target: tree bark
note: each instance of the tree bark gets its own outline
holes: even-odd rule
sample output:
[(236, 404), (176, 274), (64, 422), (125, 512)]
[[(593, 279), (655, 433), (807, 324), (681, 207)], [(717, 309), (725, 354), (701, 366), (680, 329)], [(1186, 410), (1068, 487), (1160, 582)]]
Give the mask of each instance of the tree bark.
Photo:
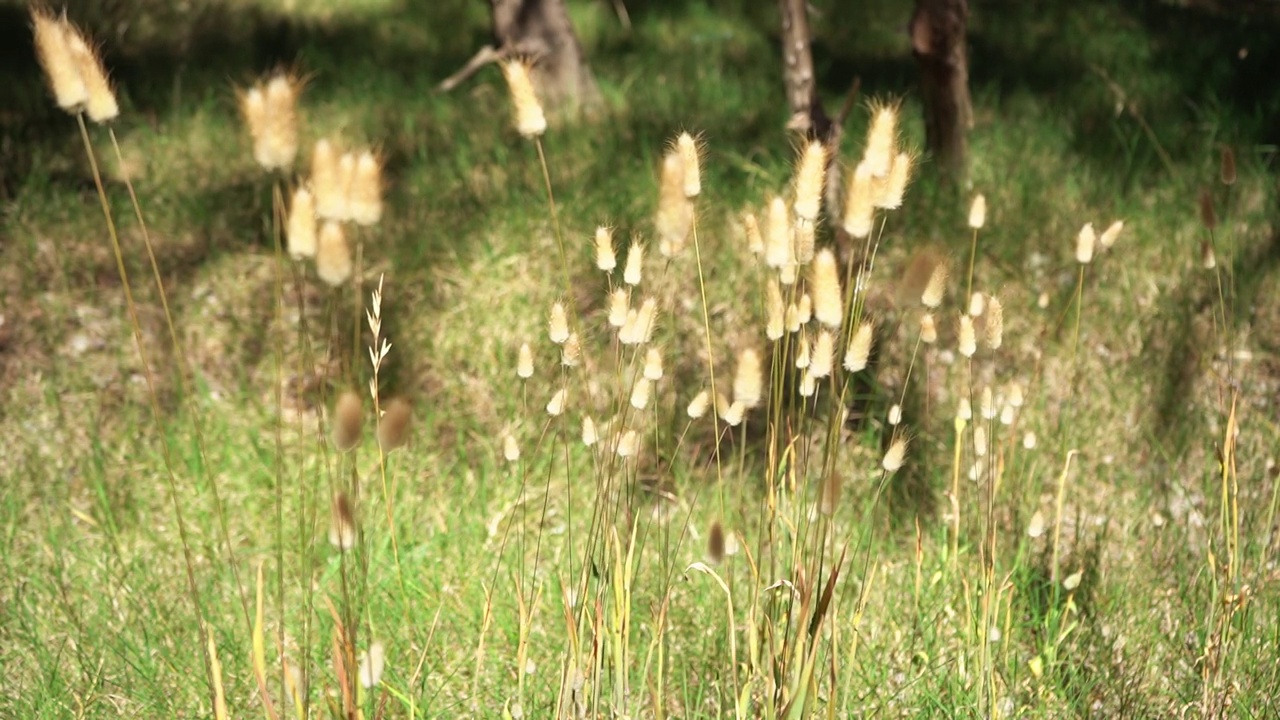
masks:
[(825, 112), (817, 92), (811, 49), (811, 38), (806, 8), (807, 0), (778, 0), (782, 26), (782, 48), (786, 94), (792, 115), (788, 123), (788, 128), (802, 132), (811, 137), (827, 140), (831, 129), (832, 122)]
[(967, 130), (973, 125), (972, 108), (968, 85), (968, 69), (966, 43), (968, 0), (917, 0), (916, 10), (910, 24), (910, 33), (915, 57), (920, 68), (927, 148), (946, 169), (954, 173), (962, 172), (965, 166), (967, 151)]
[(563, 0), (491, 0), (492, 27), (501, 57), (522, 56), (531, 58), (536, 63), (533, 78), (541, 100), (548, 109), (573, 111), (594, 106), (600, 100), (599, 91), (569, 17)]

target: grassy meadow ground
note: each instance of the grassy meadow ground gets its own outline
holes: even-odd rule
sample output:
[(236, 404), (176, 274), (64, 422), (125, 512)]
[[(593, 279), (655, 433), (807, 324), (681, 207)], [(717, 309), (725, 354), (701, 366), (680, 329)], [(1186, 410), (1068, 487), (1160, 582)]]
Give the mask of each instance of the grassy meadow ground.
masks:
[[(359, 618), (356, 647), (384, 646), (386, 673), (360, 700), (363, 717), (551, 717), (562, 702), (592, 716), (1029, 717), (1280, 717), (1280, 575), (1276, 510), (1280, 451), (1280, 89), (1267, 75), (1280, 61), (1274, 26), (1190, 15), (1159, 3), (973, 3), (971, 171), (963, 187), (943, 182), (925, 158), (900, 210), (888, 212), (862, 310), (877, 321), (875, 358), (846, 403), (786, 401), (756, 410), (716, 448), (711, 416), (690, 423), (683, 408), (707, 382), (708, 343), (723, 388), (743, 347), (765, 352), (763, 270), (747, 251), (742, 215), (789, 191), (799, 139), (786, 132), (772, 2), (633, 2), (628, 29), (608, 2), (569, 2), (605, 100), (594, 122), (550, 128), (542, 141), (568, 257), (566, 278), (536, 147), (516, 134), (502, 75), (491, 66), (448, 95), (433, 89), (487, 40), (485, 4), (380, 0), (205, 0), (177, 5), (70, 3), (70, 15), (101, 41), (124, 107), (116, 126), (124, 163), (93, 128), (138, 303), (142, 342), (155, 371), (161, 423), (157, 426), (76, 120), (57, 111), (40, 79), (23, 7), (2, 3), (6, 93), (0, 111), (0, 718), (214, 716), (201, 619), (216, 647), (229, 717), (295, 716), (281, 689), (280, 651), (307, 676), (311, 716), (338, 717), (341, 678), (332, 650), (336, 617)], [(376, 147), (385, 161), (386, 213), (364, 238), (363, 304), (383, 277), (381, 397), (406, 396), (415, 411), (408, 445), (385, 458), (370, 439), (348, 457), (320, 444), (335, 390), (368, 382), (363, 349), (358, 384), (314, 348), (351, 347), (351, 299), (308, 280), (304, 336), (290, 276), (279, 315), (269, 179), (254, 163), (233, 92), (282, 62), (305, 74), (303, 147), (325, 135)], [(657, 336), (666, 367), (639, 427), (644, 449), (620, 462), (579, 442), (581, 411), (623, 407), (637, 360), (604, 330), (610, 281), (594, 267), (591, 239), (598, 224), (652, 238), (662, 152), (686, 128), (703, 143), (697, 245), (668, 264), (651, 251), (641, 289), (663, 300)], [(828, 107), (838, 107), (849, 78), (862, 78), (839, 156), (850, 167), (861, 154), (869, 97), (902, 97), (904, 143), (924, 144), (903, 2), (817, 3), (818, 63)], [(977, 242), (972, 286), (1003, 301), (1004, 343), (967, 361), (955, 349), (971, 243), (969, 200), (981, 192), (990, 208)], [(952, 265), (936, 346), (917, 345), (919, 291), (906, 271), (925, 249)], [(343, 555), (329, 545), (329, 487), (354, 473), (363, 478), (360, 550)], [(185, 393), (123, 177), (140, 195), (194, 387)], [(564, 371), (546, 333), (548, 309), (563, 299), (583, 329), (584, 367)], [(1016, 383), (1027, 395), (1014, 424), (982, 423), (979, 389)], [(1077, 231), (1125, 220), (1119, 240), (1083, 267), (1074, 258)], [(911, 439), (904, 468), (886, 477), (880, 460), (897, 436), (885, 419), (900, 396)], [(252, 665), (257, 568), (263, 571), (268, 710)], [(1201, 195), (1214, 200), (1217, 269), (1204, 269)], [(1218, 178), (1221, 146), (1234, 147), (1239, 179), (1228, 187)], [(543, 408), (570, 377), (570, 411), (551, 419)], [(966, 392), (974, 396), (974, 421), (958, 434), (951, 419)], [(321, 330), (333, 297), (343, 310), (339, 340)], [(534, 346), (535, 376), (516, 377), (520, 343)], [(789, 423), (784, 447), (765, 429), (774, 407)], [(959, 473), (960, 535), (953, 535), (952, 473)], [(520, 461), (504, 459), (506, 436), (520, 444)], [(840, 477), (840, 492), (824, 497), (826, 474)]]

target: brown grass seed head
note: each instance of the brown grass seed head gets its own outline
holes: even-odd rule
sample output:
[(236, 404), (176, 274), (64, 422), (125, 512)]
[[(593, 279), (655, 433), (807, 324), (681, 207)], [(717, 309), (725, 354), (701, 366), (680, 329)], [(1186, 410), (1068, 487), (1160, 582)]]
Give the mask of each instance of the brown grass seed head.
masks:
[(410, 405), (404, 398), (393, 398), (382, 406), (382, 416), (379, 420), (377, 435), (379, 444), (384, 453), (400, 448), (407, 442), (412, 416), (412, 410)]
[(360, 394), (349, 389), (342, 392), (335, 403), (333, 423), (333, 440), (336, 448), (341, 452), (346, 452), (355, 448), (360, 443), (363, 423), (363, 408)]

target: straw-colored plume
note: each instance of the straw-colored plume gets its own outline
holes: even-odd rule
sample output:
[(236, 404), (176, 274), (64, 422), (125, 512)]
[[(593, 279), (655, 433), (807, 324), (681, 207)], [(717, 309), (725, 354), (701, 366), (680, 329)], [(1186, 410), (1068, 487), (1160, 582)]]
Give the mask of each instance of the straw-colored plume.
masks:
[(408, 438), (412, 414), (410, 404), (402, 398), (393, 398), (382, 407), (382, 416), (379, 420), (377, 434), (379, 445), (384, 453), (400, 448), (405, 444)]
[(818, 140), (811, 140), (804, 147), (798, 160), (795, 183), (795, 199), (793, 205), (793, 210), (796, 216), (811, 223), (816, 222), (821, 210), (821, 205), (824, 186), (827, 157), (826, 145)]
[(1099, 236), (1098, 241), (1099, 245), (1104, 249), (1108, 249), (1112, 247), (1118, 238), (1124, 227), (1124, 222), (1121, 220), (1116, 220)]
[(793, 236), (795, 259), (797, 265), (803, 265), (812, 261), (815, 251), (817, 226), (815, 222), (797, 218), (792, 229)]
[(725, 535), (721, 523), (717, 520), (712, 523), (708, 532), (708, 543), (707, 555), (709, 560), (713, 563), (718, 563), (722, 562), (725, 556)]
[(261, 82), (239, 95), (241, 111), (253, 141), (253, 155), (256, 162), (264, 169), (270, 171), (287, 169), (294, 163), (298, 149), (297, 111), (296, 106), (300, 83), (291, 76), (284, 73), (278, 73), (265, 82)]
[(765, 254), (765, 242), (759, 226), (758, 219), (754, 213), (746, 212), (743, 217), (744, 232), (746, 237), (748, 250), (751, 254), (759, 256)]
[(980, 397), (980, 409), (983, 419), (990, 420), (994, 420), (998, 414), (998, 408), (992, 387), (988, 385), (983, 387)]
[(662, 162), (657, 213), (655, 217), (655, 226), (659, 239), (659, 252), (665, 257), (673, 257), (682, 251), (692, 230), (695, 210), (693, 204), (685, 194), (685, 166), (679, 152), (674, 150), (665, 154)]
[(900, 424), (902, 420), (902, 409), (900, 404), (895, 403), (890, 409), (888, 413), (887, 421), (890, 426), (896, 426)]
[(701, 188), (700, 159), (700, 150), (697, 142), (689, 132), (683, 132), (677, 138), (676, 147), (682, 166), (682, 190), (686, 198), (695, 198), (700, 194)]
[(632, 286), (636, 286), (640, 284), (642, 280), (643, 265), (645, 250), (645, 245), (637, 240), (633, 240), (628, 250), (623, 279), (625, 283)]
[(533, 139), (540, 136), (547, 130), (547, 122), (533, 85), (531, 77), (531, 66), (527, 61), (520, 59), (505, 60), (501, 65), (515, 109), (515, 125), (518, 133), (524, 137)]
[(984, 333), (987, 346), (992, 350), (1001, 348), (1003, 335), (1003, 307), (1001, 302), (996, 296), (989, 296), (986, 309)]
[(355, 223), (364, 226), (370, 226), (378, 223), (382, 214), (382, 176), (380, 163), (371, 151), (366, 150), (359, 155), (355, 162), (354, 172), (349, 188), (348, 209), (350, 217)]
[(1025, 402), (1024, 390), (1020, 383), (1015, 381), (1010, 383), (1007, 390), (1007, 396), (1006, 400), (1008, 404), (1015, 408), (1021, 408)]
[(721, 417), (728, 426), (732, 427), (736, 427), (742, 423), (747, 409), (743, 403), (735, 400), (725, 410)]
[(848, 184), (843, 220), (843, 229), (853, 237), (859, 239), (866, 238), (872, 230), (874, 219), (874, 199), (873, 176), (869, 165), (864, 161), (857, 166)]
[(883, 181), (876, 183), (877, 192), (873, 205), (878, 208), (888, 210), (894, 210), (901, 207), (911, 176), (915, 161), (914, 154), (907, 152), (899, 152), (895, 158), (889, 174)]
[(1005, 405), (1001, 407), (1000, 418), (1001, 424), (1007, 426), (1012, 425), (1016, 417), (1017, 409), (1006, 401)]
[(294, 191), (290, 208), (287, 227), (287, 251), (293, 259), (298, 260), (315, 257), (317, 250), (317, 227), (313, 194), (305, 187), (299, 187)]
[(315, 212), (318, 217), (331, 220), (341, 220), (345, 214), (346, 192), (338, 166), (339, 153), (334, 144), (328, 139), (322, 139), (317, 141), (313, 147), (311, 158), (311, 174), (310, 183), (315, 202)]
[(115, 119), (119, 114), (118, 103), (98, 53), (74, 27), (64, 21), (64, 31), (68, 48), (79, 72), (87, 92), (87, 97), (84, 108), (86, 114), (94, 123), (102, 123)]
[(859, 372), (867, 367), (872, 346), (874, 333), (874, 326), (872, 322), (864, 320), (856, 330), (849, 343), (843, 361), (844, 368), (851, 373)]
[(1216, 256), (1213, 245), (1209, 240), (1203, 240), (1201, 247), (1201, 264), (1204, 269), (1216, 269)]
[(630, 398), (630, 403), (632, 407), (638, 410), (643, 410), (647, 407), (652, 393), (652, 381), (642, 376), (634, 382)]
[(956, 418), (966, 422), (972, 420), (972, 406), (968, 397), (961, 396), (957, 404)]
[(820, 514), (827, 517), (833, 516), (839, 506), (842, 489), (842, 484), (840, 474), (833, 470), (825, 475), (822, 482), (818, 508)]
[(613, 244), (612, 230), (604, 225), (596, 228), (595, 237), (596, 267), (605, 272), (611, 272), (617, 267), (617, 259)]
[(519, 445), (515, 437), (511, 433), (506, 433), (503, 438), (503, 453), (504, 459), (508, 462), (515, 462), (520, 459), (521, 453)]
[(619, 457), (626, 458), (635, 456), (639, 450), (640, 442), (638, 433), (634, 430), (626, 430), (618, 439), (616, 449), (616, 453)]
[(1090, 263), (1093, 257), (1096, 240), (1096, 235), (1092, 223), (1085, 223), (1079, 232), (1077, 236), (1075, 255), (1077, 262), (1081, 264), (1086, 264)]
[(626, 289), (622, 288), (616, 288), (610, 295), (609, 301), (608, 322), (612, 327), (620, 329), (624, 327), (627, 321), (630, 309), (629, 304), (629, 296)]
[(785, 313), (784, 322), (787, 332), (793, 333), (798, 332), (803, 324), (800, 319), (800, 315), (798, 306), (794, 301), (787, 306)]
[(528, 380), (534, 374), (534, 360), (532, 351), (529, 343), (525, 342), (520, 346), (517, 361), (517, 375), (522, 379)]
[(800, 387), (798, 391), (801, 396), (806, 398), (811, 397), (815, 394), (817, 385), (817, 379), (810, 370), (805, 370), (802, 375)]
[(655, 382), (661, 379), (664, 375), (663, 360), (662, 354), (660, 349), (656, 347), (650, 347), (646, 353), (643, 369), (643, 376), (648, 379)]
[(346, 452), (356, 447), (360, 441), (363, 423), (363, 412), (361, 395), (353, 390), (345, 390), (339, 397), (335, 403), (332, 432), (334, 445), (341, 452)]
[(723, 392), (717, 391), (715, 394), (715, 401), (714, 403), (716, 415), (723, 419), (728, 414), (731, 404), (729, 399)]
[(886, 473), (894, 473), (904, 465), (908, 443), (907, 435), (899, 429), (895, 434), (891, 444), (884, 456), (882, 462), (882, 467)]
[(32, 18), (34, 33), (34, 42), (39, 61), (44, 71), (56, 103), (62, 109), (73, 114), (79, 112), (89, 99), (88, 89), (68, 44), (68, 24), (36, 5), (32, 10)]
[(692, 419), (698, 419), (704, 416), (709, 408), (710, 402), (710, 393), (706, 390), (702, 390), (692, 398), (686, 409), (687, 415)]
[(933, 267), (921, 296), (921, 303), (926, 307), (932, 309), (938, 308), (944, 299), (949, 272), (949, 267), (945, 261), (939, 261)]
[(818, 334), (813, 348), (809, 371), (815, 378), (823, 378), (830, 375), (834, 365), (834, 336), (830, 330), (822, 329)]
[(560, 415), (564, 412), (567, 400), (567, 388), (560, 388), (552, 397), (548, 402), (546, 406), (546, 411), (550, 416), (555, 417)]
[(987, 206), (984, 194), (978, 194), (973, 199), (969, 210), (968, 223), (969, 227), (975, 230), (984, 228), (987, 211)]
[(830, 249), (825, 248), (814, 257), (811, 273), (812, 303), (813, 313), (818, 322), (828, 327), (837, 328), (841, 326), (844, 317), (839, 275), (835, 255)]
[(317, 275), (322, 281), (333, 287), (341, 286), (349, 280), (353, 271), (351, 254), (344, 232), (340, 224), (334, 221), (326, 221), (321, 226), (317, 242), (316, 256), (315, 260)]
[(779, 285), (774, 279), (767, 279), (766, 284), (765, 313), (766, 317), (766, 336), (769, 340), (774, 341), (781, 339), (785, 331), (784, 322), (785, 309)]
[(576, 332), (571, 332), (562, 347), (561, 358), (561, 362), (562, 366), (569, 368), (577, 367), (581, 362), (582, 354), (582, 348), (579, 336)]
[(556, 301), (551, 308), (548, 321), (548, 335), (550, 340), (556, 344), (564, 344), (568, 339), (570, 334), (565, 306), (562, 302)]
[(329, 531), (329, 542), (337, 549), (342, 552), (347, 552), (355, 546), (358, 536), (353, 505), (350, 499), (345, 492), (337, 492), (334, 497), (331, 510), (331, 521)]
[(813, 302), (810, 293), (802, 293), (797, 304), (797, 317), (798, 321), (801, 325), (806, 324), (813, 318)]
[(976, 352), (977, 347), (976, 338), (976, 333), (973, 318), (969, 315), (965, 314), (960, 316), (957, 336), (957, 343), (959, 352), (966, 358), (971, 358)]
[(762, 399), (763, 375), (761, 360), (758, 352), (754, 349), (749, 348), (743, 350), (739, 355), (733, 385), (733, 391), (734, 401), (741, 404), (747, 409), (758, 407)]
[(789, 212), (785, 201), (780, 197), (774, 197), (770, 202), (767, 215), (767, 233), (766, 238), (765, 261), (768, 267), (780, 269), (794, 262), (794, 250), (792, 242), (791, 227)]
[(383, 643), (374, 641), (366, 653), (362, 653), (359, 663), (359, 675), (361, 686), (366, 689), (373, 688), (379, 684), (385, 668), (385, 652)]
[(657, 306), (655, 298), (647, 298), (638, 310), (629, 310), (627, 322), (619, 332), (619, 341), (625, 345), (635, 345), (648, 343), (651, 337), (656, 323)]
[(583, 416), (581, 435), (583, 444), (588, 447), (594, 446), (599, 440), (599, 436), (596, 424), (590, 416)]
[(981, 291), (976, 291), (970, 295), (968, 309), (968, 313), (972, 318), (979, 318), (985, 313), (986, 297)]
[(812, 350), (808, 332), (800, 332), (798, 336), (795, 357), (795, 364), (797, 369), (805, 370), (809, 368), (812, 360)]
[(897, 152), (897, 139), (898, 107), (895, 102), (873, 105), (871, 122), (868, 132), (862, 163), (865, 164), (871, 177), (882, 178), (889, 175)]
[(973, 437), (974, 451), (974, 455), (979, 458), (987, 456), (988, 451), (988, 439), (985, 426), (978, 424), (974, 429)]
[(935, 316), (931, 313), (924, 313), (921, 318), (920, 325), (920, 338), (923, 343), (933, 345), (937, 340), (937, 330)]

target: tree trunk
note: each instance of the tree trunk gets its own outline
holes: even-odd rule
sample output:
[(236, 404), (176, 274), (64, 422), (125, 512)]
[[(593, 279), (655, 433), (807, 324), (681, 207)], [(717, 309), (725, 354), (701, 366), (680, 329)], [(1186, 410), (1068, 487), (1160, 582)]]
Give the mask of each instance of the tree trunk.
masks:
[(968, 0), (917, 0), (916, 10), (909, 27), (914, 53), (921, 71), (921, 84), (925, 121), (927, 147), (946, 169), (954, 173), (963, 172), (967, 151), (966, 133), (973, 123), (968, 81), (966, 38)]
[(536, 64), (533, 78), (543, 104), (549, 109), (574, 111), (594, 106), (600, 100), (599, 91), (573, 28), (563, 0), (491, 0), (493, 31), (501, 56), (529, 57)]
[(782, 51), (784, 62), (784, 78), (787, 98), (792, 114), (787, 127), (802, 132), (811, 137), (826, 140), (831, 130), (831, 122), (824, 110), (817, 92), (811, 49), (811, 38), (806, 10), (806, 0), (778, 0), (781, 18), (782, 34)]

